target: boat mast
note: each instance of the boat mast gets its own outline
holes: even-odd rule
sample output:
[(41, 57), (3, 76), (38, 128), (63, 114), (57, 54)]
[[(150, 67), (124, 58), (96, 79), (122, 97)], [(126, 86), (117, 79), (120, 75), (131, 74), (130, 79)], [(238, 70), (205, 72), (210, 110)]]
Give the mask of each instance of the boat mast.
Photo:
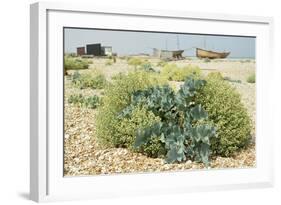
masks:
[(177, 48), (179, 51), (180, 47), (179, 36), (177, 34)]
[(206, 48), (206, 37), (204, 37), (203, 43), (205, 44), (203, 46), (205, 50)]

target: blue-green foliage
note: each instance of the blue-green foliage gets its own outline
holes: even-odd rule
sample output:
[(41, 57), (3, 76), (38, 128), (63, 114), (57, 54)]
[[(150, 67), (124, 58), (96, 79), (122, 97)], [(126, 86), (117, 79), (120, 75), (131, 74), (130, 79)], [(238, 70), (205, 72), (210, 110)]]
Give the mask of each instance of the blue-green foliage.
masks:
[(205, 121), (208, 117), (207, 113), (200, 104), (195, 104), (195, 97), (197, 93), (206, 83), (204, 80), (199, 80), (188, 78), (178, 92), (173, 91), (172, 88), (167, 85), (163, 86), (156, 86), (143, 90), (135, 92), (132, 96), (130, 105), (123, 109), (118, 118), (129, 118), (135, 106), (142, 106), (153, 113), (156, 116), (161, 118), (160, 122), (157, 122), (151, 126), (146, 128), (137, 130), (135, 144), (135, 148), (142, 146), (149, 142), (153, 136), (160, 136), (160, 140), (164, 144), (166, 151), (166, 161), (169, 163), (185, 161), (188, 158), (197, 161), (202, 161), (207, 166), (209, 162), (210, 148), (210, 139), (216, 135), (215, 128)]
[(140, 70), (142, 70), (148, 72), (156, 72), (154, 68), (152, 67), (151, 63), (147, 62), (144, 63), (140, 65)]

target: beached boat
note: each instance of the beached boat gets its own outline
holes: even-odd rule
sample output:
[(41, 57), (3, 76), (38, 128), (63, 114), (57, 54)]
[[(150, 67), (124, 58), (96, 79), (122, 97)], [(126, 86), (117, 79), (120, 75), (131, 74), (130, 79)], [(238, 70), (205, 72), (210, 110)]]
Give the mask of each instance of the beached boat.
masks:
[(208, 50), (200, 49), (201, 48), (196, 48), (196, 56), (199, 58), (207, 58), (212, 59), (225, 58), (231, 53), (229, 52), (216, 52)]
[(153, 48), (153, 55), (156, 57), (164, 59), (181, 59), (183, 58), (182, 53), (185, 51), (183, 50), (162, 50), (155, 48)]
[(183, 58), (182, 56), (182, 52), (183, 54), (184, 50), (175, 50), (171, 52), (173, 53), (172, 54), (173, 58)]

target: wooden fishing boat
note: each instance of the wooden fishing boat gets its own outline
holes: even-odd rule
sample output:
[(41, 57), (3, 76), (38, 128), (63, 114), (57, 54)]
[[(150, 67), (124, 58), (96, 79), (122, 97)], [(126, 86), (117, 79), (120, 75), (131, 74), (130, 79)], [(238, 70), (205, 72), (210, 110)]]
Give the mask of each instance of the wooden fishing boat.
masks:
[(183, 58), (182, 53), (185, 51), (183, 50), (162, 50), (155, 48), (153, 48), (153, 55), (156, 57), (164, 59), (181, 59)]
[(183, 58), (182, 53), (185, 51), (183, 50), (176, 50), (172, 51), (172, 54), (173, 58)]
[(200, 49), (201, 48), (196, 48), (196, 56), (199, 58), (207, 58), (212, 59), (225, 58), (231, 53), (229, 52), (216, 52), (208, 50)]

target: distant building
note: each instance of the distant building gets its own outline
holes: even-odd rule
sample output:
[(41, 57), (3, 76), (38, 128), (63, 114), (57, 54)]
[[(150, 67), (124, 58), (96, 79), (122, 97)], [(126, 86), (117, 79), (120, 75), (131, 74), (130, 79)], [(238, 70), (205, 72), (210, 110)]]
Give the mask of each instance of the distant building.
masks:
[(108, 46), (102, 46), (101, 48), (103, 55), (110, 56), (112, 56), (112, 47)]
[(97, 44), (90, 44), (86, 45), (87, 55), (102, 56), (111, 56), (112, 54), (112, 47), (108, 46), (101, 46), (101, 44), (99, 43)]
[(86, 54), (85, 49), (85, 47), (77, 47), (77, 54), (78, 56), (85, 55)]
[(88, 44), (87, 46), (86, 44), (87, 55), (102, 56), (102, 53), (101, 44)]

